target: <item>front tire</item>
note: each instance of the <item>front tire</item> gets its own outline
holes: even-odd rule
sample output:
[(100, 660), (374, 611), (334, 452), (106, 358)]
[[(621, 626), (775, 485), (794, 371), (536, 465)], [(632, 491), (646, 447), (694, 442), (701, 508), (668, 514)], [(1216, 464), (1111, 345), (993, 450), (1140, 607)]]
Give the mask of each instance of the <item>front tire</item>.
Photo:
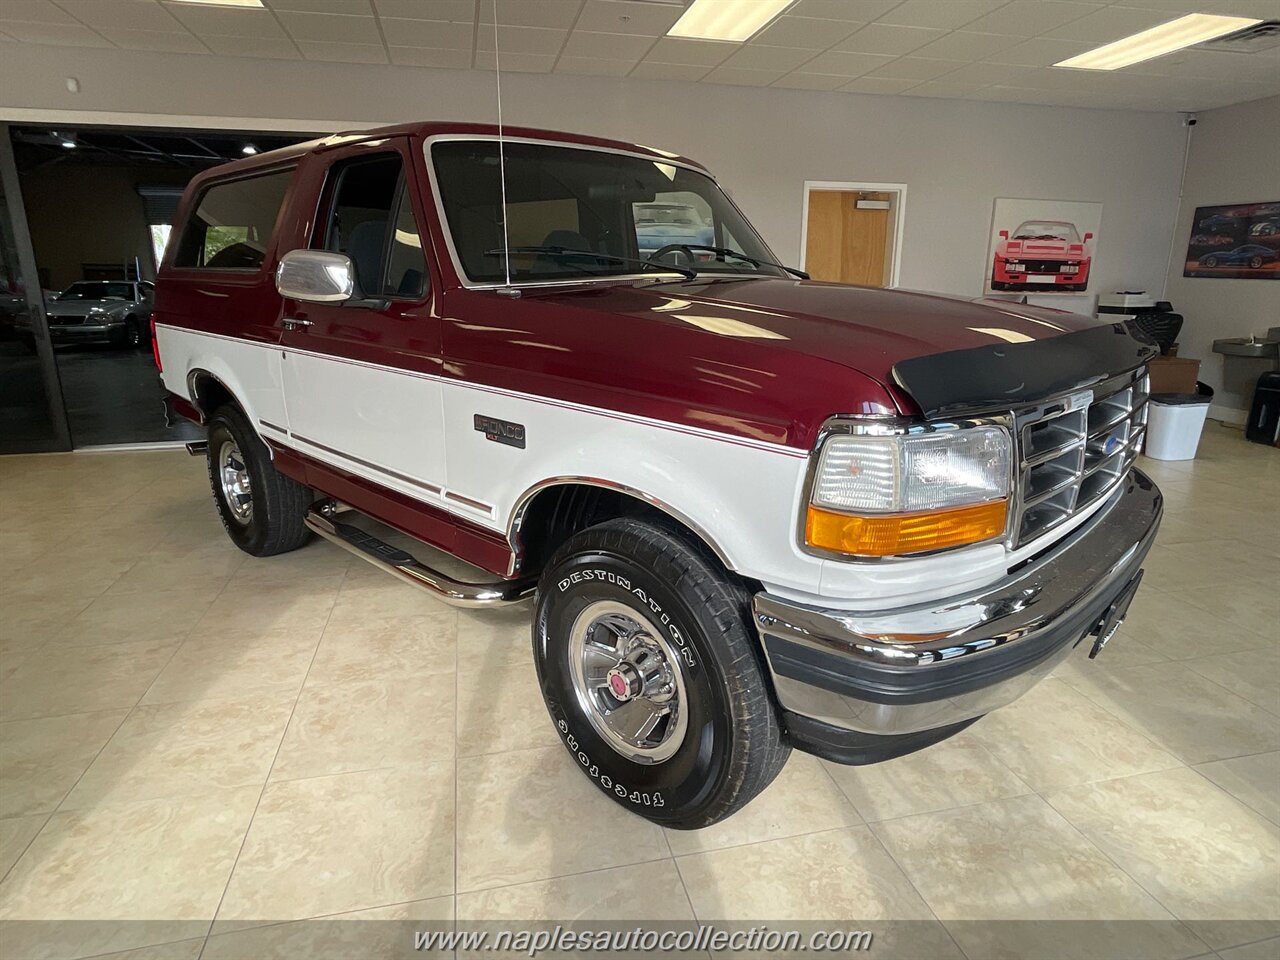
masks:
[(288, 552), (305, 544), (311, 535), (303, 519), (313, 496), (309, 488), (275, 470), (266, 446), (238, 407), (228, 404), (217, 409), (208, 422), (208, 473), (215, 503), (227, 534), (239, 548), (252, 555), (262, 557)]
[(677, 535), (646, 522), (620, 518), (592, 527), (570, 538), (550, 560), (540, 580), (533, 629), (534, 654), (544, 699), (562, 740), (589, 779), (617, 803), (657, 824), (680, 829), (704, 828), (731, 815), (764, 789), (782, 769), (790, 749), (784, 741), (749, 620), (749, 596), (714, 560)]
[(136, 350), (142, 347), (144, 343), (144, 339), (141, 326), (138, 320), (131, 316), (126, 319), (126, 322), (121, 345), (126, 349)]

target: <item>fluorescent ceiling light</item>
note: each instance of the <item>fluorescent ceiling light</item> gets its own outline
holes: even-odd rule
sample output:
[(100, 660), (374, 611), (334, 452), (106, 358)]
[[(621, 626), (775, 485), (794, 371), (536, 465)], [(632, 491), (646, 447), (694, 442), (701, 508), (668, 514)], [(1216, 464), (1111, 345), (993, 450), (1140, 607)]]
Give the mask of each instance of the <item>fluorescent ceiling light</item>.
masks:
[(1056, 67), (1098, 70), (1113, 70), (1158, 57), (1222, 36), (1233, 33), (1262, 22), (1258, 19), (1202, 14), (1191, 14), (1113, 42), (1055, 64)]
[(668, 32), (667, 36), (696, 39), (742, 42), (747, 40), (791, 5), (794, 0), (694, 0)]
[(251, 8), (263, 8), (262, 0), (167, 0), (167, 2), (199, 5), (232, 7)]
[(258, 150), (254, 144), (245, 144), (241, 150), (242, 154), (247, 155), (254, 155), (258, 153)]

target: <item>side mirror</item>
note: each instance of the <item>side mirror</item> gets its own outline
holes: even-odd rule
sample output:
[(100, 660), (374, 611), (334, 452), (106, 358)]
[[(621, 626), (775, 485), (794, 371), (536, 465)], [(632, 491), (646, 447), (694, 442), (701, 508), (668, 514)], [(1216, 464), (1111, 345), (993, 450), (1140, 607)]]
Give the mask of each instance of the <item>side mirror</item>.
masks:
[(1009, 239), (1009, 232), (1006, 230), (1000, 230), (998, 234), (1000, 238), (1005, 240)]
[(1092, 239), (1093, 239), (1094, 235), (1092, 232), (1086, 232), (1083, 236), (1083, 242), (1087, 242)]
[(285, 254), (279, 262), (275, 276), (276, 289), (283, 297), (301, 301), (321, 303), (338, 303), (348, 301), (355, 292), (355, 272), (353, 263), (347, 255), (326, 251), (303, 249), (295, 249)]

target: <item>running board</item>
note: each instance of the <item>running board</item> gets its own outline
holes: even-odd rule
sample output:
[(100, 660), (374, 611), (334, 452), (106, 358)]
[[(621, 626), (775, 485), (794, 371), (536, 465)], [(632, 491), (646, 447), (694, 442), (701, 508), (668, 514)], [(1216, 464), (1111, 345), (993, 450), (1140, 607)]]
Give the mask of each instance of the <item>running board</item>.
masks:
[(517, 602), (534, 591), (537, 582), (530, 578), (475, 583), (458, 581), (422, 563), (409, 553), (385, 542), (353, 525), (337, 521), (321, 512), (321, 504), (309, 509), (305, 517), (305, 525), (317, 534), (411, 585), (421, 588), (451, 605), (470, 608), (504, 605)]
[(194, 441), (185, 443), (185, 448), (189, 455), (194, 457), (203, 456), (206, 454), (208, 447), (207, 441)]

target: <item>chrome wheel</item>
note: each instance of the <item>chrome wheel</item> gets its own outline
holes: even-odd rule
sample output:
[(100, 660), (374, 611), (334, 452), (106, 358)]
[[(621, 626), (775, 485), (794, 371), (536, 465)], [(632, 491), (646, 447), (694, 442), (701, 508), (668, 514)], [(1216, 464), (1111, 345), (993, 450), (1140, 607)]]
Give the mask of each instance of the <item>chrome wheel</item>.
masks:
[(225, 440), (221, 445), (218, 452), (218, 474), (223, 498), (234, 520), (242, 525), (248, 525), (252, 517), (252, 500), (248, 470), (238, 445), (232, 440)]
[(667, 760), (681, 747), (688, 725), (688, 700), (679, 654), (663, 632), (638, 610), (619, 602), (601, 600), (590, 604), (573, 620), (568, 645), (569, 663), (576, 696), (580, 707), (602, 738), (617, 752), (633, 762), (655, 764)]

